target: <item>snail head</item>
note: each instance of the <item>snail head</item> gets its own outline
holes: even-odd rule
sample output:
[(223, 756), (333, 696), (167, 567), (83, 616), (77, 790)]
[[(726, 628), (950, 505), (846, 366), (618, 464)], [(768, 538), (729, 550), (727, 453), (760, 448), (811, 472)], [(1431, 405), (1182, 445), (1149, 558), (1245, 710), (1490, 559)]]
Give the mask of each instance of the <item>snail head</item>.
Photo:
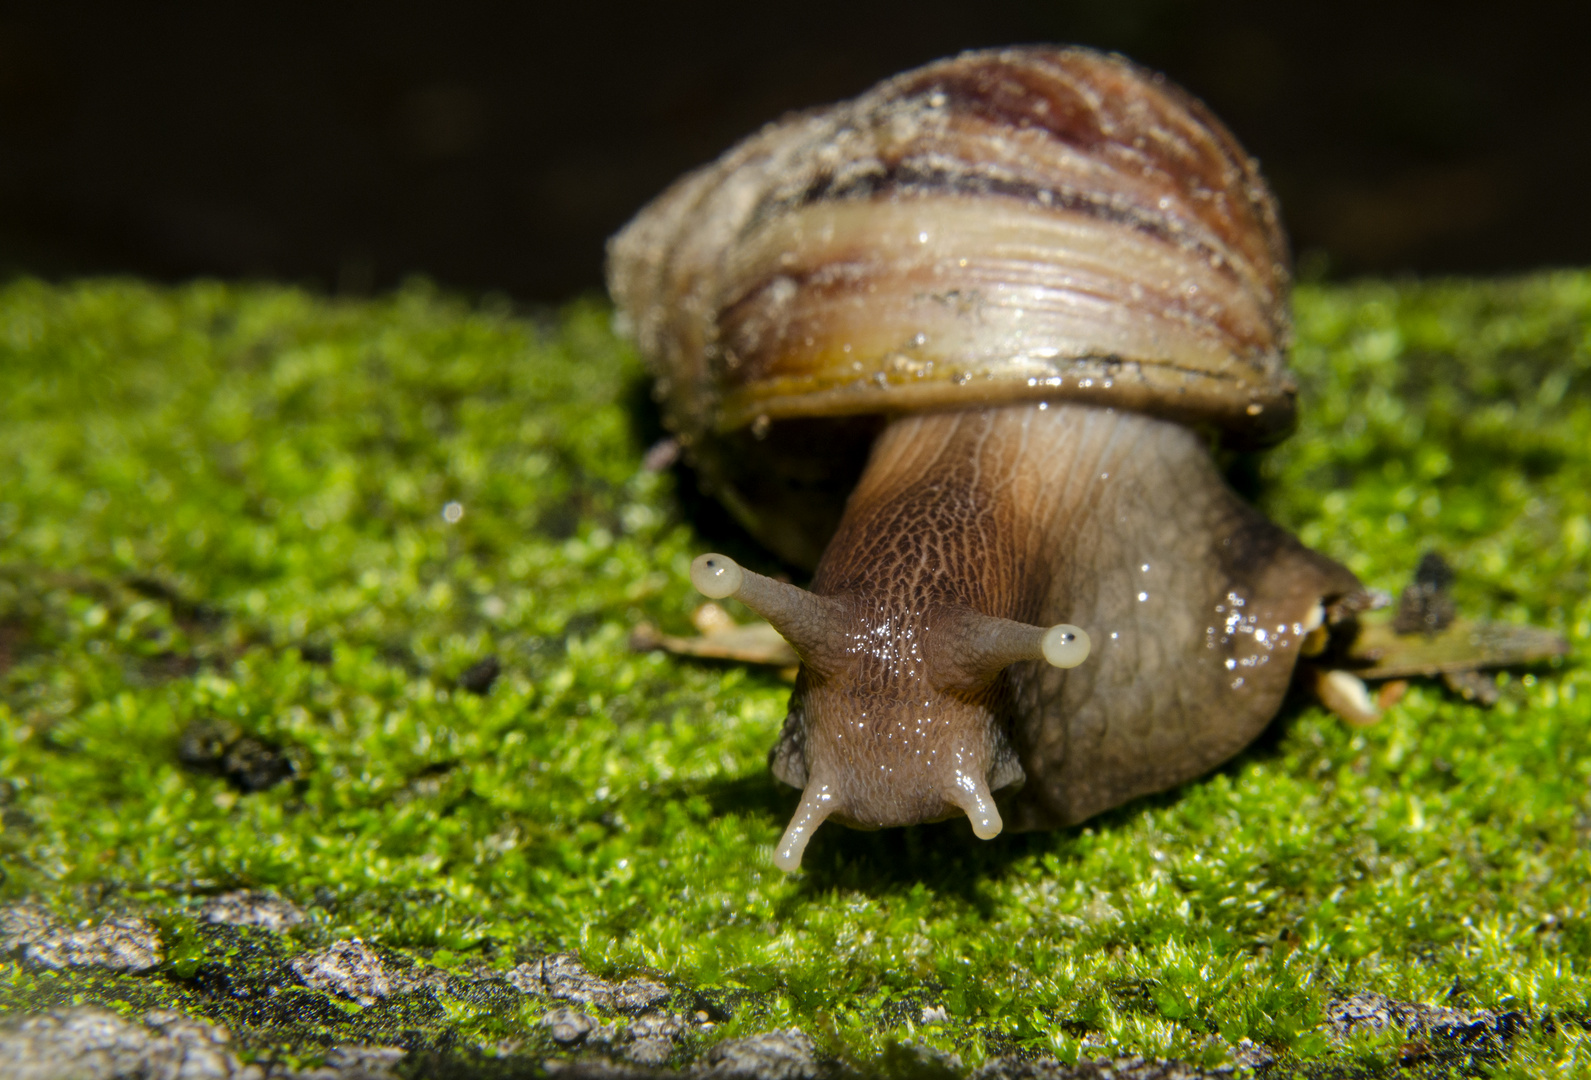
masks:
[(1003, 671), (1013, 663), (1041, 660), (1065, 669), (1084, 662), (1090, 648), (1087, 632), (1068, 623), (1046, 628), (985, 615), (963, 604), (942, 601), (914, 604), (892, 593), (819, 595), (746, 570), (724, 555), (708, 554), (694, 560), (691, 581), (710, 598), (736, 597), (770, 622), (792, 645), (803, 660), (783, 738), (772, 759), (776, 777), (803, 790), (803, 798), (776, 850), (774, 863), (786, 871), (796, 870), (814, 830), (827, 818), (863, 830), (941, 820), (965, 813), (978, 837), (992, 839), (1004, 827), (993, 794), (1024, 779), (1008, 734), (1000, 724)]

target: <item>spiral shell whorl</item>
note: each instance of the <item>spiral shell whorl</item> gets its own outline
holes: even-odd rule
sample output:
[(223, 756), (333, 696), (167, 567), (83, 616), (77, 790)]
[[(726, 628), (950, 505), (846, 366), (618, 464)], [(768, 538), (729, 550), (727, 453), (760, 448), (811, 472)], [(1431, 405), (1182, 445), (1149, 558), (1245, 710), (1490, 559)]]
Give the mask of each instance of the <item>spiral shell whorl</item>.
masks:
[(1288, 341), (1286, 248), (1272, 200), (1253, 162), (1199, 102), (1123, 59), (1086, 50), (1037, 47), (966, 54), (897, 76), (851, 102), (774, 123), (664, 193), (610, 243), (610, 288), (660, 381), (668, 419), (685, 438), (737, 429), (760, 417), (831, 416), (957, 407), (1040, 398), (1092, 401), (1218, 427), (1240, 438), (1263, 441), (1291, 427), (1295, 387), (1283, 364)]

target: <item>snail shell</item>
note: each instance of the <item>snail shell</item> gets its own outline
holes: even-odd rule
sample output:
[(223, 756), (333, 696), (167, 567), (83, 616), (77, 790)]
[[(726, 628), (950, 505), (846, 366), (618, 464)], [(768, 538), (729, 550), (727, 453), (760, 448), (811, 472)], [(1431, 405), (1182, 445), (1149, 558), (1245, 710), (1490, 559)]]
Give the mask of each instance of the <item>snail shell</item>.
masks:
[[(779, 121), (672, 186), (610, 243), (610, 291), (655, 374), (665, 417), (712, 489), (758, 537), (793, 563), (819, 566), (811, 594), (748, 573), (735, 593), (774, 622), (804, 658), (789, 718), (773, 759), (775, 774), (806, 791), (778, 859), (791, 869), (816, 824), (827, 816), (864, 828), (967, 813), (980, 836), (1000, 831), (999, 802), (1022, 828), (1062, 824), (1198, 774), (1244, 746), (1277, 708), (1300, 641), (1325, 607), (1360, 588), (1348, 571), (1305, 548), (1234, 497), (1208, 459), (1209, 436), (1256, 445), (1282, 437), (1294, 423), (1296, 384), (1286, 370), (1288, 259), (1274, 204), (1253, 162), (1197, 100), (1124, 59), (1083, 50), (1036, 47), (964, 54), (890, 79), (852, 102)], [(1049, 665), (1038, 641), (1049, 623), (1084, 626), (1096, 654), (1074, 670)], [(1152, 608), (1132, 600), (1150, 567), (1173, 585)]]
[(1028, 48), (966, 55), (893, 78), (853, 102), (770, 125), (719, 160), (679, 181), (612, 242), (612, 290), (645, 354), (656, 359), (670, 415), (686, 434), (732, 430), (764, 417), (835, 415), (1064, 398), (1206, 422), (1265, 439), (1291, 426), (1296, 386), (1283, 369), (1288, 338), (1286, 248), (1272, 200), (1253, 162), (1201, 104), (1123, 59), (1079, 49)]

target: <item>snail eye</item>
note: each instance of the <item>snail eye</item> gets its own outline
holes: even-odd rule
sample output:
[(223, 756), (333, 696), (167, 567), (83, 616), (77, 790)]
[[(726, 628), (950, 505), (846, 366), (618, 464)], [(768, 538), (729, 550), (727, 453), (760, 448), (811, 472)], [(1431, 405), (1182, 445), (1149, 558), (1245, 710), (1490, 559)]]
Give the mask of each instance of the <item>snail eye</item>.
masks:
[(1051, 665), (1060, 668), (1073, 668), (1084, 662), (1090, 653), (1091, 643), (1089, 636), (1082, 628), (1071, 624), (1058, 624), (1045, 632), (1041, 645), (1044, 657)]
[(717, 600), (733, 596), (739, 592), (743, 584), (744, 576), (742, 569), (734, 560), (719, 554), (704, 554), (693, 560), (690, 571), (691, 582), (698, 591), (708, 598)]

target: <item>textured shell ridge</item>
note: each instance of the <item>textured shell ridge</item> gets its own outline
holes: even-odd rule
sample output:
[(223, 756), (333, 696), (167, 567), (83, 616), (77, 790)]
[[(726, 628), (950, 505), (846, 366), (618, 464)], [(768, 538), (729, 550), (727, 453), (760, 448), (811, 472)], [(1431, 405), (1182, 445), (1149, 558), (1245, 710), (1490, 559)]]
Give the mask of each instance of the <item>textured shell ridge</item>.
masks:
[[(630, 316), (641, 351), (670, 384), (663, 406), (672, 426), (685, 433), (729, 432), (759, 419), (953, 407), (968, 393), (979, 402), (1044, 397), (1090, 400), (1223, 427), (1239, 439), (1265, 440), (1291, 426), (1293, 390), (1282, 361), (1289, 339), (1286, 256), (1274, 206), (1252, 159), (1195, 98), (1122, 58), (1081, 49), (1026, 46), (969, 53), (894, 77), (850, 102), (781, 119), (663, 193), (610, 247), (611, 291)], [(1092, 377), (1107, 356), (1136, 363), (1120, 380)]]

